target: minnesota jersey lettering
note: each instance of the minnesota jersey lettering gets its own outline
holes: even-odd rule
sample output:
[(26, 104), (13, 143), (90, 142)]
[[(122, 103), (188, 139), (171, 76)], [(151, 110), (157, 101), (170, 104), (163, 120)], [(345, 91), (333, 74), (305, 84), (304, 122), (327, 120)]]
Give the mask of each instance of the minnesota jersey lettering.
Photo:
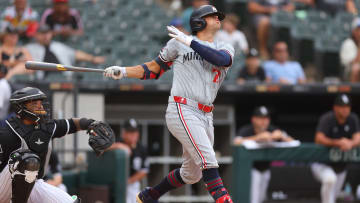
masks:
[(195, 52), (190, 52), (183, 55), (183, 63), (187, 62), (185, 61), (195, 60), (199, 60), (203, 61), (203, 59), (200, 55)]

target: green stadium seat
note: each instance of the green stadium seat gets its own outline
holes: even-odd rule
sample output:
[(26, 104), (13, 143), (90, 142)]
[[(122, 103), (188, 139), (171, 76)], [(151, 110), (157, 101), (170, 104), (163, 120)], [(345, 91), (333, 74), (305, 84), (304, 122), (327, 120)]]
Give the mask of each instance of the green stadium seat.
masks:
[(327, 34), (330, 35), (334, 35), (344, 39), (345, 38), (349, 37), (351, 34), (351, 25), (350, 23), (342, 22), (344, 23), (336, 22), (328, 25)]
[(319, 52), (329, 52), (338, 53), (340, 49), (342, 43), (344, 39), (338, 36), (334, 35), (330, 36), (322, 35), (323, 36), (318, 36), (315, 41), (314, 46), (315, 50)]
[(355, 16), (353, 14), (346, 12), (338, 12), (335, 17), (336, 24), (337, 23), (350, 23), (350, 25)]
[(293, 25), (297, 19), (296, 18), (294, 14), (292, 13), (287, 12), (283, 11), (278, 11), (280, 12), (277, 12), (272, 15), (271, 16), (271, 25), (275, 27), (284, 27), (288, 28), (291, 27), (292, 23)]
[(328, 15), (328, 14), (323, 11), (311, 10), (310, 10), (306, 12), (306, 19), (308, 22), (315, 23), (328, 23), (332, 20)]
[(314, 33), (311, 29), (310, 23), (304, 22), (300, 22), (296, 23), (291, 26), (290, 33), (292, 37), (292, 38), (297, 39), (307, 39), (312, 40), (314, 37)]

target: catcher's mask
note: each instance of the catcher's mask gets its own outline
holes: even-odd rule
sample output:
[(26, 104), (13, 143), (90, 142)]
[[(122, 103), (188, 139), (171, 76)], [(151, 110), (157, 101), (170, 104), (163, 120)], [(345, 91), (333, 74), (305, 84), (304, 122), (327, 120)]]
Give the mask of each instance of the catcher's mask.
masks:
[(27, 87), (16, 91), (11, 95), (10, 102), (14, 110), (18, 117), (22, 119), (27, 119), (33, 121), (37, 123), (42, 122), (47, 122), (50, 118), (50, 105), (47, 99), (47, 97), (42, 91), (37, 88)]

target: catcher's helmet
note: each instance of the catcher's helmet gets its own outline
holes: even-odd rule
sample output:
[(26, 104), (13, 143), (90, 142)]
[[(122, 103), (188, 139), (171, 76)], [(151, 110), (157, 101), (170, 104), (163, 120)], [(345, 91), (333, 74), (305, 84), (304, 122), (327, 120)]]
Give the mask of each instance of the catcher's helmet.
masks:
[[(24, 118), (32, 120), (36, 122), (42, 121), (46, 121), (50, 116), (50, 111), (49, 104), (47, 101), (47, 97), (42, 91), (37, 88), (30, 87), (26, 87), (16, 91), (12, 94), (10, 99), (10, 103), (12, 107), (15, 112), (20, 118), (24, 119)], [(42, 100), (42, 104), (45, 111), (37, 112), (32, 111), (25, 106), (25, 103), (30, 101), (34, 101), (35, 100)]]
[(206, 21), (202, 18), (209, 15), (217, 15), (220, 21), (221, 21), (225, 18), (225, 14), (224, 14), (221, 12), (217, 11), (217, 10), (214, 6), (210, 5), (204, 5), (199, 8), (193, 11), (190, 18), (190, 23), (191, 29), (193, 34), (195, 34), (199, 31), (203, 30), (206, 26)]

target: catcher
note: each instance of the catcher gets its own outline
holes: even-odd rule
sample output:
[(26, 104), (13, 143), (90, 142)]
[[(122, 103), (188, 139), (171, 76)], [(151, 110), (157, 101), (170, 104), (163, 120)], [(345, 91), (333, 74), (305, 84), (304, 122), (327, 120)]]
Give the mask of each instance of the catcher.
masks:
[(50, 110), (46, 95), (37, 88), (27, 87), (14, 92), (10, 98), (10, 102), (17, 115), (6, 120), (6, 126), (0, 129), (0, 202), (25, 203), (67, 203), (80, 202), (80, 199), (72, 197), (60, 189), (45, 182), (42, 179), (51, 152), (52, 139), (63, 137), (64, 135), (74, 133), (81, 130), (87, 130), (89, 137), (89, 144), (94, 150), (98, 156), (102, 154), (104, 150), (111, 146), (115, 139), (114, 133), (108, 124), (91, 119), (83, 118), (75, 118), (54, 120), (50, 120)]

